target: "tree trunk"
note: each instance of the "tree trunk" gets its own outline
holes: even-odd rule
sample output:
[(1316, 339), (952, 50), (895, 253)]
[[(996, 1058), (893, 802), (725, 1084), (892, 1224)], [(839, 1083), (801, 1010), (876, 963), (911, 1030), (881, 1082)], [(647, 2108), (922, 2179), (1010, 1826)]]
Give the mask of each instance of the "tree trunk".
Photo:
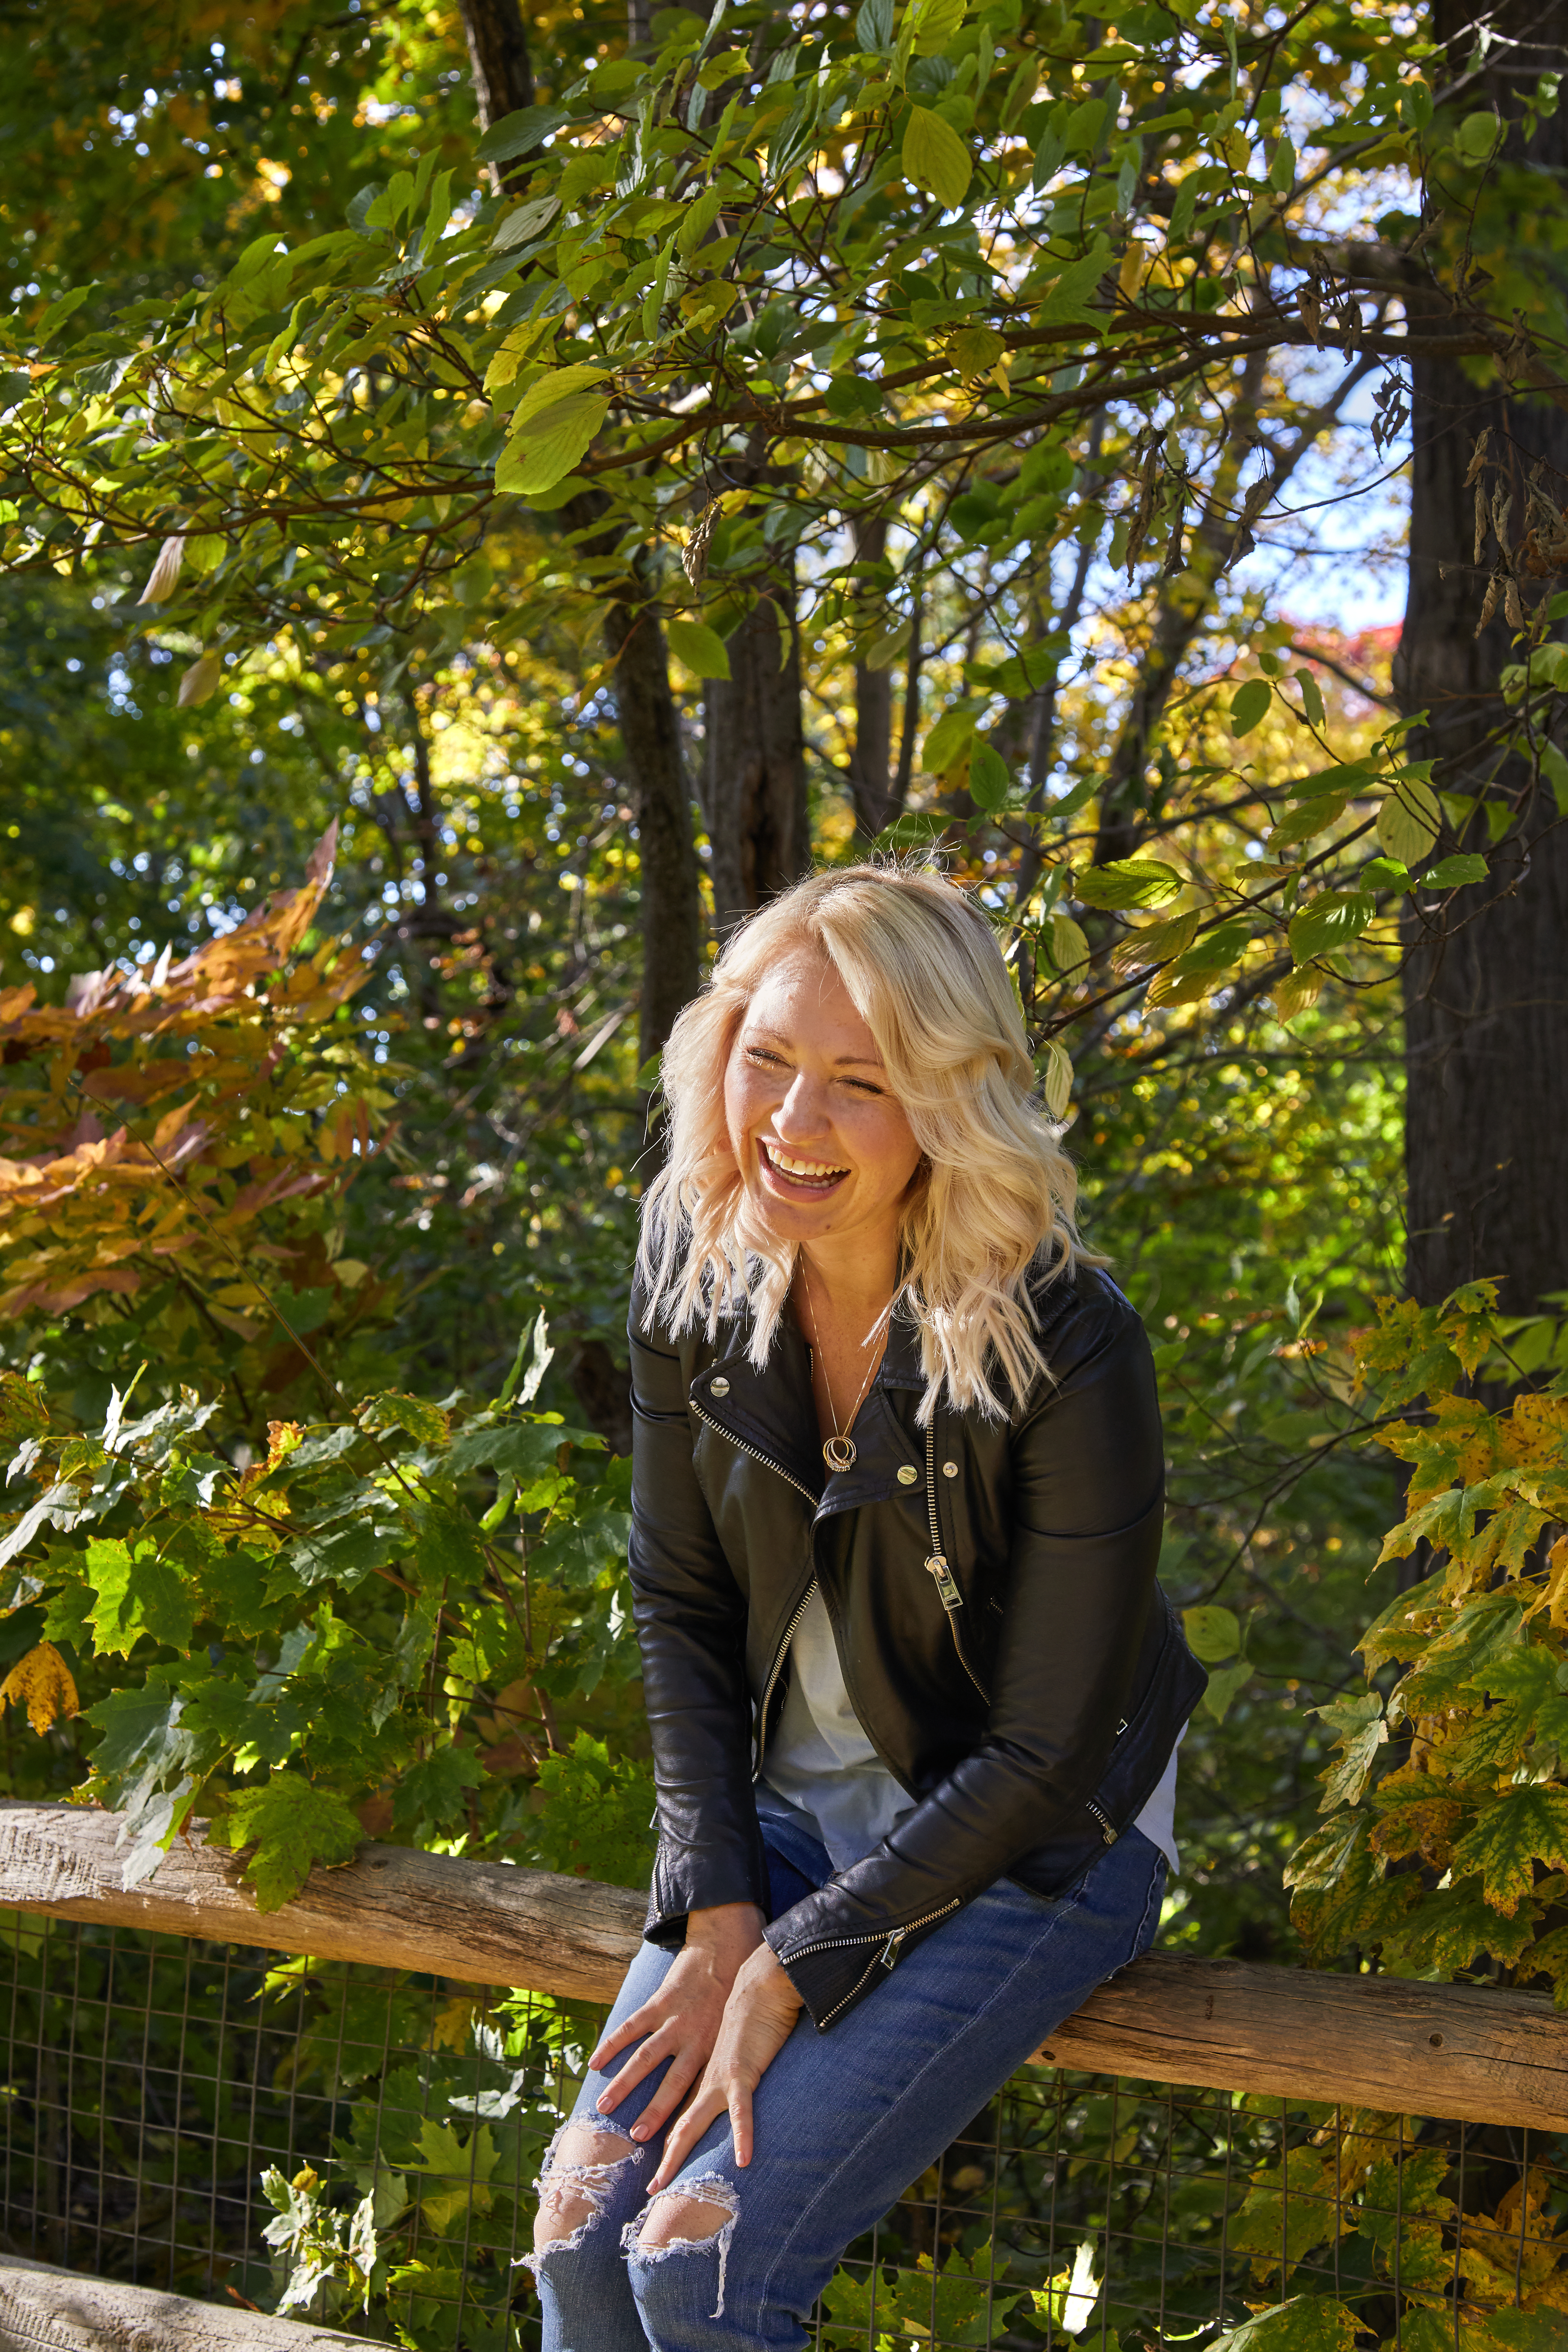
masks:
[(710, 874), (716, 922), (721, 933), (805, 873), (810, 852), (793, 562), (787, 560), (771, 577), (752, 611), (728, 642), (731, 677), (710, 683), (706, 699), (706, 748), (703, 806), (711, 848)]
[[(534, 104), (534, 82), (519, 0), (458, 0), (468, 48), (472, 80), (481, 124), (486, 131), (509, 114)], [(531, 163), (521, 158), (518, 167), (505, 167), (500, 175), (504, 179), (511, 169), (531, 169)]]
[(662, 627), (647, 606), (617, 601), (606, 614), (605, 635), (616, 659), (616, 693), (622, 740), (637, 812), (643, 948), (639, 1059), (644, 1064), (663, 1047), (678, 1012), (696, 994), (700, 980), (702, 917), (689, 795)]
[[(893, 688), (890, 666), (875, 668), (858, 659), (855, 666), (856, 732), (848, 764), (848, 779), (858, 827), (873, 841), (898, 813), (891, 771)], [(859, 518), (853, 526), (857, 561), (868, 564), (881, 563), (886, 552), (888, 517), (880, 514)]]
[[(1544, 1294), (1568, 1286), (1568, 1223), (1563, 1210), (1562, 1140), (1568, 1123), (1568, 838), (1550, 792), (1540, 786), (1496, 854), (1489, 878), (1453, 898), (1442, 937), (1421, 913), (1421, 892), (1405, 900), (1408, 956), (1405, 976), (1408, 1223), (1406, 1282), (1417, 1300), (1433, 1304), (1467, 1280), (1499, 1276), (1505, 1310), (1532, 1312)], [(1430, 714), (1412, 750), (1438, 762), (1433, 780), (1438, 790), (1492, 799), (1518, 794), (1529, 773), (1518, 756), (1501, 759), (1488, 740), (1506, 719), (1499, 683), (1513, 635), (1502, 611), (1477, 635), (1486, 572), (1474, 562), (1473, 493), (1463, 483), (1478, 434), (1491, 426), (1490, 454), (1514, 494), (1510, 537), (1522, 540), (1526, 481), (1538, 461), (1554, 503), (1568, 504), (1568, 415), (1544, 399), (1479, 389), (1457, 364), (1419, 359), (1413, 363), (1413, 476), (1407, 610), (1394, 674), (1402, 709)], [(1495, 100), (1505, 120), (1518, 118), (1520, 90), (1568, 64), (1568, 0), (1503, 0), (1486, 84), (1467, 96), (1468, 111)], [(1568, 158), (1568, 134), (1560, 117), (1547, 117), (1527, 152), (1516, 129), (1503, 153), (1560, 174)], [(1468, 59), (1474, 20), (1456, 0), (1437, 0), (1433, 30), (1458, 68)], [(1489, 833), (1479, 809), (1461, 847), (1484, 848)]]

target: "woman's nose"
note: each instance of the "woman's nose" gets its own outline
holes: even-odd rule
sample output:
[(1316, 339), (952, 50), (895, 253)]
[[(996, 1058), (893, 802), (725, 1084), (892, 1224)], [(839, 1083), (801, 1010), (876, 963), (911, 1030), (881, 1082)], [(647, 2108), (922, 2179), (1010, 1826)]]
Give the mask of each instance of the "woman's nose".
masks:
[(773, 1119), (774, 1129), (783, 1137), (799, 1141), (822, 1134), (826, 1128), (826, 1097), (822, 1087), (804, 1072), (797, 1072)]

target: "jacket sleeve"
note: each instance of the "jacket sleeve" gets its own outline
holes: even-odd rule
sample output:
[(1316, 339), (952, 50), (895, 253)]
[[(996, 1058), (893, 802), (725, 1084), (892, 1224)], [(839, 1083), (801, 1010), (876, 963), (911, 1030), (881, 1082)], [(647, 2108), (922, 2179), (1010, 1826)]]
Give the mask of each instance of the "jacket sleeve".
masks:
[(1014, 1509), (1006, 1606), (994, 1669), (988, 1725), (982, 1743), (930, 1791), (879, 1847), (774, 1921), (765, 1934), (821, 2029), (886, 1979), (900, 1956), (1054, 1834), (1092, 1824), (1082, 1810), (1102, 1780), (1128, 1705), (1154, 1589), (1163, 1516), (1163, 1444), (1152, 1355), (1139, 1318), (1108, 1282), (1096, 1280), (1046, 1339), (1051, 1373), (1033, 1391), (1010, 1439)]
[(746, 1603), (722, 1551), (695, 1472), (686, 1382), (679, 1352), (666, 1334), (648, 1326), (640, 1282), (634, 1290), (629, 1332), (634, 1424), (630, 1574), (658, 1796), (658, 1846), (646, 1935), (660, 1944), (679, 1944), (689, 1911), (742, 1900), (767, 1908), (765, 1861), (752, 1790), (750, 1707), (744, 1664)]

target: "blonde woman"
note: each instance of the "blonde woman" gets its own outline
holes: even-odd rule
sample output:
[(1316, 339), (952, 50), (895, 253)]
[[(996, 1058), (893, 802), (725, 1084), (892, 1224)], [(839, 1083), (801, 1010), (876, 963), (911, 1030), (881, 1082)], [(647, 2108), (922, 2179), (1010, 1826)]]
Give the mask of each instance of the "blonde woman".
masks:
[(680, 1015), (664, 1058), (670, 1157), (648, 1194), (631, 1322), (636, 1429), (631, 1564), (658, 1786), (659, 1841), (647, 1927), (575, 2110), (546, 2158), (533, 2258), (550, 2352), (767, 2352), (805, 2344), (806, 2317), (848, 2242), (873, 2224), (1061, 2021), (1152, 1938), (1171, 1851), (1175, 1745), (1205, 1683), (1154, 1579), (1163, 1513), (1163, 1449), (1151, 1355), (1138, 1318), (1074, 1237), (1072, 1169), (1037, 1105), (1025, 1028), (997, 945), (981, 912), (940, 876), (866, 866), (808, 877), (734, 935), (702, 996)]

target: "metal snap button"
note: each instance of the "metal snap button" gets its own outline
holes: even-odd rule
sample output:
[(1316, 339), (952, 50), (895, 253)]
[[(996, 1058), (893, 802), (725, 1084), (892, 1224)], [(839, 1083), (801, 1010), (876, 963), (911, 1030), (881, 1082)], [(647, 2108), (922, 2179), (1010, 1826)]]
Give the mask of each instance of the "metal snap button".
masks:
[(951, 1479), (959, 1475), (959, 1465), (953, 1461), (948, 1461), (943, 1463), (942, 1466), (943, 1475)]
[(897, 1477), (900, 1484), (907, 1486), (916, 1483), (919, 1474), (915, 1467), (906, 1465), (900, 1467), (897, 1472)]
[(730, 1384), (727, 1379), (721, 1376), (714, 1379), (710, 1383), (710, 1394), (716, 1398), (722, 1398), (728, 1395), (730, 1389)]

